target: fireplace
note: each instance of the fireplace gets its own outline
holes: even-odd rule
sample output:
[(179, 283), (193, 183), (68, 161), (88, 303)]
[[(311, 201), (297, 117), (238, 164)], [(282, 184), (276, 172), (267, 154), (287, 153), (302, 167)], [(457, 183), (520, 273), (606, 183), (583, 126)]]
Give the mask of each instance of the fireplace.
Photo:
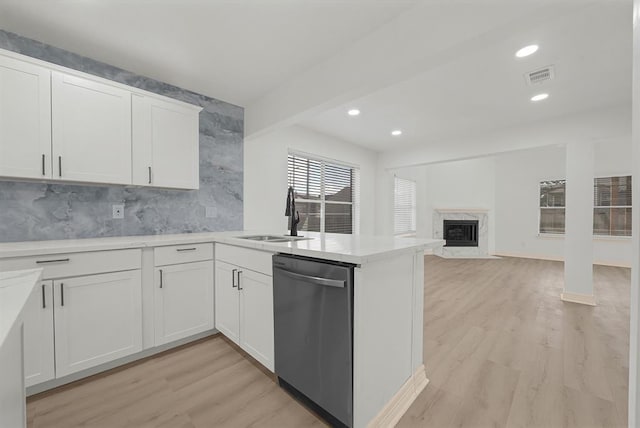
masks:
[(446, 239), (446, 247), (478, 247), (478, 220), (443, 220), (443, 239)]

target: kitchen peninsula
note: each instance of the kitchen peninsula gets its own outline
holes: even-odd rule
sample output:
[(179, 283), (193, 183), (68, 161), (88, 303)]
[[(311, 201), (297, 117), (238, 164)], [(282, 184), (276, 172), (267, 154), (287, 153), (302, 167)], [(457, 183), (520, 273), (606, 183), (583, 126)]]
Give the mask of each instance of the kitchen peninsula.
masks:
[[(271, 257), (279, 253), (354, 264), (353, 313), (353, 427), (393, 426), (428, 382), (423, 363), (423, 316), (424, 250), (442, 245), (442, 240), (311, 233), (304, 231), (305, 240), (270, 242), (246, 237), (261, 236), (259, 232), (232, 232), (144, 236), (10, 243), (0, 244), (0, 272), (43, 266), (43, 294), (52, 299), (56, 326), (42, 335), (55, 335), (55, 350), (43, 348), (26, 336), (26, 351), (46, 354), (37, 361), (50, 361), (50, 368), (25, 367), (29, 394), (50, 389), (220, 331), (232, 340), (268, 369), (273, 371), (273, 287)], [(77, 325), (86, 310), (74, 310), (80, 304), (91, 308), (92, 320)], [(234, 277), (233, 269), (245, 271), (247, 284), (240, 285), (240, 276)], [(111, 341), (91, 341), (97, 329)], [(41, 311), (41, 302), (33, 300), (27, 311)], [(0, 377), (5, 378), (5, 367), (1, 367)]]
[(24, 426), (26, 422), (24, 379), (23, 364), (23, 319), (25, 306), (35, 287), (40, 282), (41, 272), (40, 268), (21, 271), (7, 272), (0, 272), (0, 366), (2, 383), (0, 381), (0, 427), (17, 427)]

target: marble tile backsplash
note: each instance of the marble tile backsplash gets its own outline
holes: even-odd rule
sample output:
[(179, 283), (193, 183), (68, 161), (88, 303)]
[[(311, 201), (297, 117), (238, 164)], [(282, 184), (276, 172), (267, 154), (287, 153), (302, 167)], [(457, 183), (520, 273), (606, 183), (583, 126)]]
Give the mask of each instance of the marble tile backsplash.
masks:
[[(214, 231), (239, 230), (243, 228), (243, 144), (244, 112), (243, 108), (160, 82), (11, 33), (0, 30), (0, 48), (19, 53), (201, 106), (203, 110), (200, 114), (200, 189), (196, 191), (172, 190), (117, 186), (51, 184), (9, 181), (0, 181), (0, 242), (158, 234)], [(112, 219), (112, 204), (125, 204), (125, 218), (121, 221)], [(207, 218), (205, 214), (206, 207), (213, 207), (213, 217)]]

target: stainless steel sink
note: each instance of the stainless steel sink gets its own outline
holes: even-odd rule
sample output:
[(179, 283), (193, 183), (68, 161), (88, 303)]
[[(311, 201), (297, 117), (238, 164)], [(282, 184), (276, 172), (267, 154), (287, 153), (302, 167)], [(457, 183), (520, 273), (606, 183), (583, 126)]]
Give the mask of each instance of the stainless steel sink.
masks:
[(269, 235), (253, 235), (249, 236), (241, 236), (235, 237), (239, 239), (244, 239), (256, 241), (269, 242), (289, 242), (302, 240), (311, 239), (311, 238), (287, 236)]

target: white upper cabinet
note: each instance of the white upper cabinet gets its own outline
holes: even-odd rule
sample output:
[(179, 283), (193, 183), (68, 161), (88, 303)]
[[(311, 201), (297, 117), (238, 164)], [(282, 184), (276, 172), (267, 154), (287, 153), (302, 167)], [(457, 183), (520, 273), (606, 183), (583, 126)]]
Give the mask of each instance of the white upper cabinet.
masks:
[(125, 184), (131, 184), (131, 93), (125, 90), (87, 79), (58, 72), (52, 72), (53, 177), (57, 179), (86, 182)]
[(90, 183), (133, 185), (180, 189), (199, 189), (199, 117), (200, 107), (49, 63), (0, 49), (0, 177)]
[(51, 113), (50, 70), (18, 60), (0, 56), (0, 176), (9, 177), (39, 179), (51, 177)]
[(200, 108), (177, 102), (169, 102), (156, 98), (134, 94), (132, 98), (133, 124), (132, 134), (133, 138), (133, 184), (167, 188), (194, 189), (199, 189), (199, 114)]

